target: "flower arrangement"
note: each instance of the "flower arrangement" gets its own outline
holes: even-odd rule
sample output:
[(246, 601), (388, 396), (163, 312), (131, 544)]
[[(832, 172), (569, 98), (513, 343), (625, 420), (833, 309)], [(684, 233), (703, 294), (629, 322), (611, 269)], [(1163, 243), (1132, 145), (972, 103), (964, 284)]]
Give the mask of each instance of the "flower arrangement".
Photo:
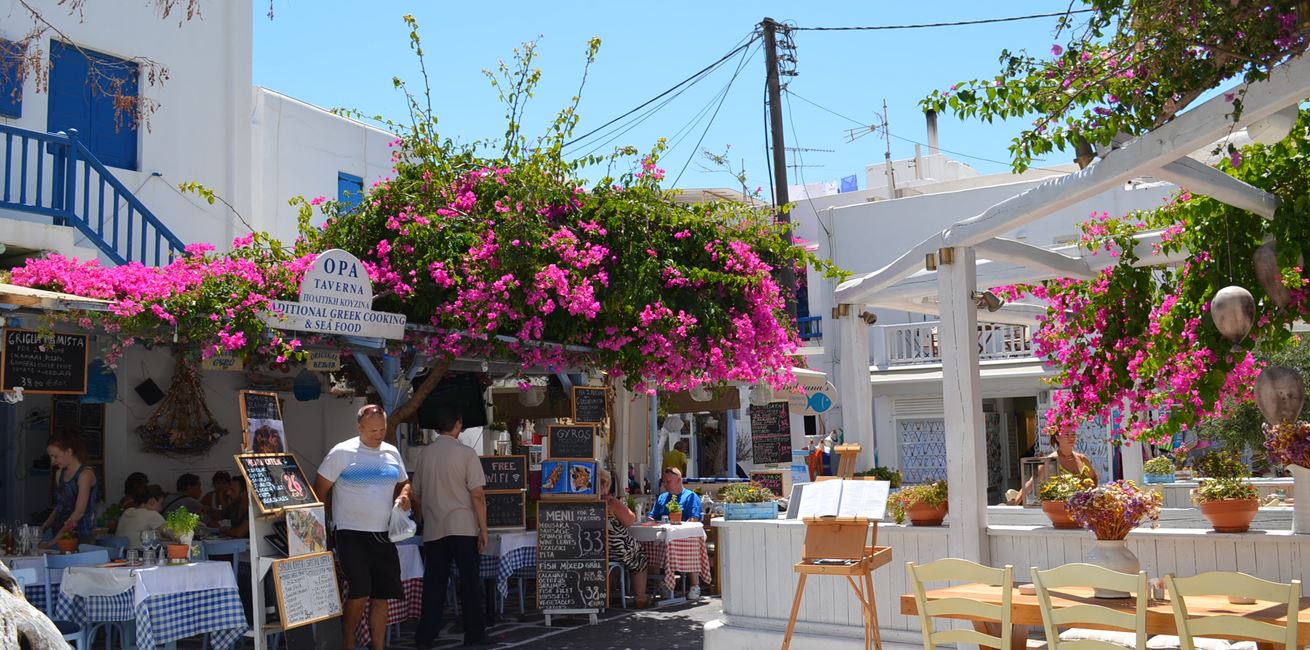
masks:
[(1244, 501), (1259, 498), (1259, 492), (1250, 482), (1242, 478), (1227, 477), (1202, 480), (1198, 488), (1193, 490), (1191, 496), (1192, 501), (1198, 505), (1205, 503), (1219, 501)]
[(1173, 474), (1177, 470), (1174, 461), (1168, 456), (1158, 456), (1145, 462), (1142, 468), (1146, 474), (1159, 475)]
[(941, 480), (932, 483), (922, 484), (905, 487), (890, 496), (888, 500), (888, 507), (896, 523), (904, 523), (908, 509), (917, 503), (921, 502), (933, 507), (938, 508), (945, 506), (948, 496), (947, 481)]
[(1078, 491), (1066, 502), (1069, 515), (1080, 525), (1093, 531), (1098, 540), (1123, 540), (1132, 529), (1150, 520), (1153, 526), (1157, 526), (1163, 497), (1160, 493), (1139, 488), (1133, 481), (1119, 480), (1099, 486)]
[(891, 488), (898, 488), (901, 486), (902, 476), (899, 470), (879, 466), (862, 472), (856, 472), (853, 476), (860, 477), (872, 477), (877, 480), (888, 481)]
[(1286, 422), (1271, 426), (1265, 424), (1265, 439), (1264, 446), (1270, 461), (1277, 464), (1286, 465), (1294, 465), (1310, 469), (1310, 422), (1299, 421), (1294, 423)]
[(753, 481), (749, 483), (730, 485), (719, 492), (717, 500), (723, 503), (763, 503), (772, 501), (776, 498), (772, 491), (756, 482)]
[(1229, 451), (1213, 451), (1205, 454), (1195, 464), (1195, 468), (1201, 476), (1214, 479), (1231, 478), (1240, 478), (1249, 476), (1249, 469), (1237, 453)]
[(1042, 501), (1067, 501), (1080, 490), (1094, 487), (1095, 483), (1092, 479), (1066, 472), (1060, 472), (1045, 481), (1039, 486), (1038, 495)]

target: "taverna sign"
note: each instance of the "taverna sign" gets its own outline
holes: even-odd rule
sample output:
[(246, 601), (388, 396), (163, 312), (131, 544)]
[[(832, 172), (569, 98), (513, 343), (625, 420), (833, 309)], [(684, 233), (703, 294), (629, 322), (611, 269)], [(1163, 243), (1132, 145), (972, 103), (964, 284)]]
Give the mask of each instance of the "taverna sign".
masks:
[(272, 310), (263, 314), (260, 318), (269, 325), (279, 329), (374, 338), (403, 339), (406, 319), (403, 314), (372, 311), (373, 293), (372, 284), (362, 263), (350, 253), (339, 249), (332, 249), (319, 255), (303, 277), (298, 301), (271, 301)]

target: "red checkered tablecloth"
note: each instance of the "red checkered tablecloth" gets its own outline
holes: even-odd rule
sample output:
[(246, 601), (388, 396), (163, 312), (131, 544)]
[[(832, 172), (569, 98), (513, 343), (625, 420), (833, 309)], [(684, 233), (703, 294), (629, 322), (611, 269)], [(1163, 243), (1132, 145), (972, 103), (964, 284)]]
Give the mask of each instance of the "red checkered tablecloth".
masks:
[(663, 570), (665, 586), (671, 591), (676, 583), (675, 572), (692, 573), (698, 574), (701, 583), (708, 584), (712, 582), (705, 540), (701, 537), (677, 539), (667, 543), (661, 541), (639, 542), (648, 560), (649, 568), (653, 571)]
[[(401, 581), (404, 592), (404, 599), (388, 600), (388, 625), (416, 619), (420, 617), (422, 605), (423, 579), (421, 577)], [(370, 645), (371, 635), (368, 626), (369, 614), (371, 607), (371, 600), (366, 600), (363, 614), (355, 634), (358, 643), (366, 647)], [(343, 594), (345, 589), (343, 579)]]

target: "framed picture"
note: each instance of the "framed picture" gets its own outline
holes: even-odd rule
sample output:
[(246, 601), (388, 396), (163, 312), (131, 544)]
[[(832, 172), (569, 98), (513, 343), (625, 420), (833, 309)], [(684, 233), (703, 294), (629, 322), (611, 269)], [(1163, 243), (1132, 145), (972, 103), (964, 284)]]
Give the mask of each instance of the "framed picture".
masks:
[(548, 459), (542, 461), (542, 494), (548, 496), (593, 497), (597, 495), (597, 461), (588, 459)]
[(326, 540), (325, 509), (321, 504), (307, 507), (289, 508), (284, 510), (288, 556), (296, 556), (327, 551)]
[(284, 453), (288, 451), (284, 426), (277, 393), (242, 390), (239, 394), (241, 421), (243, 432), (243, 451), (251, 453)]

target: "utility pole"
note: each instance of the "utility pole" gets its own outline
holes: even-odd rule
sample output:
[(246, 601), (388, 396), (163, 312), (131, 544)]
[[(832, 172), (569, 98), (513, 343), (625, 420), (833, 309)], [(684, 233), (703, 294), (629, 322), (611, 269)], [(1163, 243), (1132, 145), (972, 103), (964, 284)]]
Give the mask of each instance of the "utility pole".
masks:
[[(774, 200), (777, 221), (787, 225), (785, 236), (791, 238), (790, 217), (785, 207), (789, 200), (787, 181), (787, 166), (781, 102), (781, 88), (778, 62), (777, 41), (778, 23), (766, 16), (761, 23), (766, 69), (766, 83), (771, 135), (775, 193)], [(794, 320), (796, 316), (795, 292), (797, 285), (794, 269), (789, 265), (784, 265), (780, 273), (781, 284), (788, 297), (786, 302), (788, 315)]]
[(894, 174), (890, 149), (890, 134), (887, 103), (885, 99), (883, 101), (883, 122), (882, 126), (884, 134), (885, 146), (885, 170), (887, 178), (889, 199), (893, 199), (897, 198), (895, 184)]

